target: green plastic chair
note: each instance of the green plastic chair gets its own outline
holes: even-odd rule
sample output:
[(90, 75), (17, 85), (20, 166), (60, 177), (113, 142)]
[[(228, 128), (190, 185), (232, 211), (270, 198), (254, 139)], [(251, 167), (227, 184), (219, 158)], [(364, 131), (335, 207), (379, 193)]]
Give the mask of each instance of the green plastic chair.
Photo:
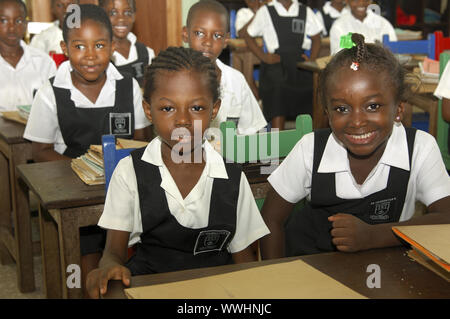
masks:
[[(450, 158), (448, 146), (448, 133), (450, 126), (442, 117), (442, 100), (439, 100), (438, 106), (437, 131), (437, 136), (436, 138), (447, 170), (450, 170)], [(440, 74), (442, 75), (447, 63), (450, 59), (450, 53), (447, 51), (440, 54)]]
[[(254, 163), (261, 162), (266, 163), (277, 161), (281, 158), (286, 157), (299, 140), (306, 134), (312, 132), (312, 119), (310, 115), (299, 115), (296, 119), (296, 129), (273, 132), (267, 132), (250, 135), (237, 135), (236, 130), (236, 124), (230, 121), (221, 123), (220, 128), (222, 134), (221, 145), (222, 154), (224, 158), (237, 163)], [(258, 207), (261, 210), (265, 198), (255, 199)]]

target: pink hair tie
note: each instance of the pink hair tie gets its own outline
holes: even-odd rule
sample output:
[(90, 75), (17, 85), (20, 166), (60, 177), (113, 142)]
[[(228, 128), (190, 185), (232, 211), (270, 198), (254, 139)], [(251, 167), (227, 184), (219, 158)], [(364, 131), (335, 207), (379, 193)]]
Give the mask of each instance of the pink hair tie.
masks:
[(359, 68), (359, 63), (357, 62), (353, 62), (350, 67), (352, 70), (357, 71)]

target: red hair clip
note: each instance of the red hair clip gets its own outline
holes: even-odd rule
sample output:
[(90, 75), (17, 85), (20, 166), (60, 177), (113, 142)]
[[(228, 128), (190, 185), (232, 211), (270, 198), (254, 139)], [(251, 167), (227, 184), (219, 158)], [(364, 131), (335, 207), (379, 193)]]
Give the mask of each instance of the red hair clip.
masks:
[(359, 68), (359, 63), (357, 62), (353, 62), (351, 66), (350, 67), (352, 70), (357, 71)]

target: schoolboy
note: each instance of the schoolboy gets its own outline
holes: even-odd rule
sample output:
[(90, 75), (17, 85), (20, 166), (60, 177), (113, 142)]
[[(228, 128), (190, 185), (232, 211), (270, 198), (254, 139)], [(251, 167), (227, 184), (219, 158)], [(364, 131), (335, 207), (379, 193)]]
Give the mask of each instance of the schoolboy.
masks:
[(316, 13), (316, 14), (321, 22), (322, 22), (323, 28), (322, 36), (325, 37), (329, 36), (329, 34), (331, 27), (335, 20), (339, 18), (343, 14), (349, 11), (348, 7), (346, 7), (346, 0), (334, 0), (330, 1), (326, 1), (324, 5)]

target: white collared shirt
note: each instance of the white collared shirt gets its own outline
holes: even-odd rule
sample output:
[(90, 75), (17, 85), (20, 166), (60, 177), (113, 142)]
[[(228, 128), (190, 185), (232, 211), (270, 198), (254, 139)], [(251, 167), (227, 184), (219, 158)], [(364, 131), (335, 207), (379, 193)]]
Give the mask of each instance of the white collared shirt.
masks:
[[(149, 143), (141, 159), (148, 163), (158, 166), (161, 177), (161, 186), (164, 190), (170, 212), (182, 226), (193, 229), (205, 228), (208, 224), (211, 197), (214, 178), (228, 178), (224, 162), (220, 154), (216, 152), (208, 142), (204, 143), (203, 147), (205, 154), (206, 165), (198, 181), (189, 194), (183, 199), (179, 190), (169, 171), (162, 160), (161, 151), (161, 138), (155, 138)], [(120, 161), (112, 175), (107, 194), (103, 213), (98, 223), (103, 228), (130, 232), (129, 247), (140, 241), (140, 236), (143, 232), (137, 183), (132, 158), (128, 156)], [(239, 252), (247, 247), (255, 241), (269, 233), (268, 229), (263, 220), (257, 207), (249, 184), (243, 172), (241, 176), (237, 208), (236, 232), (227, 249), (232, 253)]]
[[(417, 130), (412, 157), (411, 167), (409, 167), (409, 159), (405, 128), (401, 125), (394, 125), (393, 130), (381, 159), (368, 176), (362, 185), (357, 184), (351, 172), (346, 149), (337, 140), (332, 133), (329, 137), (318, 169), (318, 173), (335, 173), (336, 196), (343, 199), (354, 199), (363, 198), (386, 188), (391, 166), (411, 171), (403, 210), (399, 221), (409, 220), (414, 215), (416, 199), (427, 206), (440, 199), (450, 195), (450, 179), (445, 168), (440, 152), (434, 137), (423, 131)], [(270, 183), (280, 196), (289, 202), (295, 203), (306, 197), (310, 201), (311, 184), (313, 165), (314, 143), (314, 133), (309, 133), (300, 140), (286, 158), (268, 179)]]
[(56, 74), (56, 66), (52, 59), (41, 51), (26, 45), (24, 41), (21, 41), (20, 44), (23, 49), (23, 54), (15, 68), (10, 64), (0, 55), (0, 111), (16, 111), (16, 106), (23, 105), (31, 105), (33, 100), (33, 91), (37, 91), (41, 86), (45, 84), (47, 80)]
[[(269, 53), (274, 53), (279, 47), (279, 43), (277, 34), (269, 13), (267, 6), (274, 6), (278, 14), (283, 17), (294, 17), (298, 16), (299, 6), (298, 0), (293, 0), (291, 5), (287, 11), (280, 2), (273, 0), (268, 4), (259, 8), (253, 20), (247, 28), (247, 31), (250, 36), (255, 37), (262, 36), (267, 49)], [(308, 37), (314, 36), (318, 34), (322, 31), (322, 25), (313, 11), (307, 6), (306, 22), (305, 25), (305, 35), (301, 49), (308, 50), (311, 48), (311, 41)]]
[(217, 64), (222, 73), (221, 76), (220, 91), (221, 105), (218, 113), (215, 119), (211, 122), (210, 127), (220, 128), (220, 123), (225, 121), (229, 118), (239, 118), (237, 126), (237, 133), (245, 135), (254, 134), (256, 133), (267, 125), (267, 123), (260, 107), (243, 74), (237, 70), (223, 63), (219, 59), (215, 59)]
[[(137, 60), (138, 59), (137, 50), (135, 45), (137, 40), (137, 37), (131, 32), (130, 31), (127, 35), (127, 39), (131, 42), (131, 44), (128, 57), (124, 57), (123, 55), (116, 51), (113, 52), (112, 56), (112, 60), (116, 66), (120, 66), (128, 64), (133, 62)], [(146, 47), (148, 52), (149, 58), (149, 63), (150, 65), (152, 60), (155, 56), (154, 51), (150, 48)]]
[(55, 21), (54, 24), (40, 33), (35, 35), (31, 40), (30, 45), (31, 46), (41, 50), (47, 54), (53, 51), (58, 54), (62, 54), (63, 52), (60, 45), (61, 41), (63, 41), (63, 34), (62, 30), (59, 26), (59, 21)]
[(362, 22), (358, 19), (354, 17), (350, 11), (343, 14), (334, 22), (330, 31), (330, 50), (332, 55), (340, 51), (340, 40), (341, 36), (346, 35), (350, 32), (362, 34), (365, 38), (365, 43), (374, 43), (377, 41), (382, 42), (383, 35), (388, 34), (390, 41), (397, 41), (397, 37), (394, 29), (390, 22), (382, 16), (375, 14), (372, 10), (368, 9), (367, 11), (367, 15)]
[(237, 33), (252, 19), (255, 13), (249, 8), (245, 7), (240, 9), (239, 9), (236, 14), (235, 26), (236, 32)]
[(445, 99), (450, 99), (450, 63), (447, 63), (447, 64), (440, 78), (439, 83), (434, 93), (434, 95), (440, 99), (447, 98)]
[[(56, 152), (63, 154), (67, 147), (62, 136), (58, 121), (55, 95), (51, 84), (48, 80), (43, 87), (38, 91), (33, 102), (31, 110), (24, 134), (24, 138), (35, 142), (53, 144)], [(69, 89), (71, 93), (71, 99), (78, 108), (95, 108), (110, 107), (114, 106), (115, 102), (116, 81), (124, 78), (115, 67), (110, 63), (106, 71), (106, 81), (95, 103), (91, 101), (73, 85), (71, 77), (72, 68), (69, 60), (60, 65), (55, 77), (54, 86), (65, 89)], [(141, 129), (150, 125), (144, 113), (142, 105), (142, 94), (139, 85), (135, 79), (133, 79), (133, 100), (135, 120), (135, 129)]]
[[(329, 15), (332, 19), (336, 19), (340, 17), (341, 15), (345, 13), (350, 12), (349, 8), (346, 6), (341, 10), (343, 11), (339, 11), (331, 5), (331, 1), (327, 1), (322, 8), (324, 13), (327, 15)], [(326, 29), (324, 19), (320, 10), (316, 11), (316, 15), (321, 23), (323, 27), (323, 30), (322, 35), (327, 37), (328, 33)]]

